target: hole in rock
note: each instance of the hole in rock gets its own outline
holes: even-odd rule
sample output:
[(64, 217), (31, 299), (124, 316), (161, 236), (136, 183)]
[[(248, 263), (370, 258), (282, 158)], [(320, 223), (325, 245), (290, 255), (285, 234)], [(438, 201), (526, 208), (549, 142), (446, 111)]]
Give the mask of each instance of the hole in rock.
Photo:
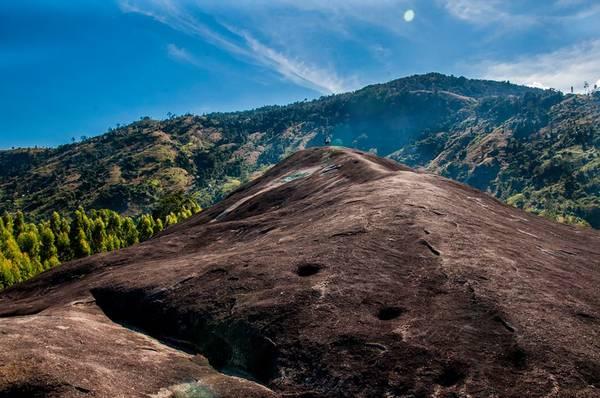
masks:
[(249, 322), (231, 317), (225, 320), (216, 320), (208, 313), (193, 311), (175, 310), (164, 303), (161, 297), (142, 290), (126, 291), (108, 288), (95, 288), (91, 292), (101, 310), (113, 321), (133, 330), (153, 337), (165, 344), (190, 354), (200, 354), (207, 358), (211, 366), (223, 373), (248, 379), (265, 385), (277, 375), (277, 348), (273, 341), (264, 335)]
[(306, 277), (311, 276), (316, 274), (321, 270), (321, 266), (319, 264), (307, 263), (308, 264), (303, 264), (299, 265), (296, 272), (298, 276), (302, 277)]
[(596, 317), (590, 314), (582, 312), (578, 312), (577, 311), (576, 316), (585, 320), (595, 320), (596, 318)]
[(523, 348), (517, 346), (514, 346), (507, 352), (506, 357), (510, 364), (517, 369), (522, 370), (526, 368), (527, 364), (527, 354)]
[(384, 307), (379, 310), (377, 314), (377, 318), (384, 321), (391, 320), (397, 318), (405, 312), (405, 310), (399, 307), (391, 306), (387, 307)]
[(444, 367), (442, 371), (435, 380), (436, 384), (446, 387), (453, 386), (457, 384), (465, 378), (465, 372), (460, 366), (455, 364), (451, 364)]
[(57, 396), (66, 392), (65, 386), (55, 385), (50, 384), (46, 385), (22, 383), (24, 384), (20, 384), (10, 385), (1, 390), (0, 391), (0, 398), (42, 398), (50, 396)]
[(600, 362), (584, 361), (580, 361), (576, 363), (577, 371), (582, 375), (585, 381), (596, 388), (600, 387)]

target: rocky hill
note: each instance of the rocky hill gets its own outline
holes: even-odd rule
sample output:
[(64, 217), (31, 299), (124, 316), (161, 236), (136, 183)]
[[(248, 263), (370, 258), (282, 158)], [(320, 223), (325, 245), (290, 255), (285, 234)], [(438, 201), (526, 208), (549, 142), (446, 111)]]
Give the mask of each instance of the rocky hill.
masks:
[(201, 204), (208, 205), (297, 149), (323, 144), (325, 136), (330, 136), (334, 145), (352, 147), (390, 157), (414, 167), (422, 167), (489, 192), (512, 204), (560, 221), (600, 226), (600, 97), (571, 95), (496, 82), (427, 74), (367, 87), (358, 91), (285, 106), (266, 107), (251, 111), (175, 117), (162, 121), (146, 119), (111, 131), (104, 135), (54, 149), (21, 149), (0, 152), (0, 211), (21, 209), (31, 215), (47, 215), (53, 210), (69, 210), (77, 207), (108, 208), (130, 215), (149, 209), (157, 199), (169, 192), (188, 190), (201, 192)]
[(223, 202), (167, 230), (151, 241), (123, 250), (71, 262), (0, 293), (0, 397), (411, 397), (596, 397), (600, 386), (600, 232), (557, 224), (506, 205), (474, 189), (433, 174), (413, 171), (392, 161), (361, 152), (328, 148), (303, 150), (230, 195)]

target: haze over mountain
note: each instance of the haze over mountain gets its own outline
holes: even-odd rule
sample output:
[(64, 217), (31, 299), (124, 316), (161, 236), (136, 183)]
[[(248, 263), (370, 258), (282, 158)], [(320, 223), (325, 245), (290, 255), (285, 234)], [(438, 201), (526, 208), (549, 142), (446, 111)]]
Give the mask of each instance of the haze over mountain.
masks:
[(593, 398), (600, 387), (600, 295), (600, 236), (598, 231), (557, 224), (511, 207), (469, 187), (429, 173), (416, 172), (387, 159), (346, 149), (316, 148), (298, 152), (213, 207), (161, 233), (151, 241), (116, 252), (93, 256), (57, 267), (0, 294), (0, 397), (244, 397), (566, 397)]
[(326, 136), (331, 136), (333, 144), (369, 151), (464, 182), (495, 195), (509, 203), (560, 221), (600, 226), (600, 95), (570, 95), (500, 82), (466, 79), (431, 73), (404, 78), (352, 92), (284, 106), (274, 106), (241, 112), (178, 116), (162, 121), (145, 119), (84, 141), (51, 149), (21, 149), (0, 152), (0, 210), (22, 210), (31, 215), (47, 215), (54, 210), (74, 209), (78, 206), (113, 209), (128, 214), (136, 214), (151, 207), (157, 199), (172, 191), (196, 191), (201, 193), (203, 205), (208, 205), (294, 151), (323, 143)]

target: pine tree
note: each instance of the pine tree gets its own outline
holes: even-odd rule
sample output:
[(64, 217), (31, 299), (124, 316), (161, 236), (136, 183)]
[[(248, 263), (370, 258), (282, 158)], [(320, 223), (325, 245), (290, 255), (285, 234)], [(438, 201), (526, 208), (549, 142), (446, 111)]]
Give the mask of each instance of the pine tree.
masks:
[(10, 286), (16, 282), (15, 274), (13, 269), (12, 262), (4, 257), (3, 253), (0, 250), (0, 289), (2, 289)]
[(154, 234), (155, 221), (151, 215), (142, 215), (137, 228), (139, 232), (140, 238), (143, 241), (150, 239)]
[(68, 220), (67, 220), (55, 211), (52, 214), (50, 221), (50, 227), (55, 236), (57, 236), (64, 232), (68, 233), (70, 228)]
[(24, 231), (25, 225), (24, 214), (19, 210), (16, 214), (14, 219), (13, 234), (14, 236), (18, 236)]
[(164, 228), (164, 224), (163, 222), (160, 218), (156, 220), (156, 232), (159, 232), (163, 230)]
[(8, 213), (5, 212), (2, 218), (4, 223), (4, 228), (10, 232), (10, 234), (13, 234), (14, 230), (14, 219), (12, 215)]
[(173, 213), (169, 213), (166, 217), (166, 223), (165, 221), (166, 227), (177, 224), (178, 220), (176, 215)]
[(98, 253), (103, 252), (107, 250), (107, 240), (106, 229), (105, 224), (102, 218), (97, 218), (93, 223), (91, 235), (92, 235), (91, 242), (91, 249), (93, 253)]
[(139, 242), (139, 233), (137, 228), (134, 222), (130, 217), (126, 217), (123, 223), (122, 223), (120, 239), (124, 244), (126, 246), (130, 246), (135, 244)]
[(73, 253), (71, 249), (71, 244), (68, 231), (66, 232), (60, 232), (56, 237), (56, 244), (58, 255), (59, 260), (62, 262), (71, 260), (73, 257)]
[(73, 252), (74, 258), (80, 258), (88, 256), (92, 253), (90, 245), (87, 236), (86, 232), (82, 229), (77, 229), (77, 235), (74, 240), (71, 240), (71, 248)]
[(106, 222), (105, 220), (107, 232), (109, 234), (115, 234), (119, 232), (121, 230), (124, 219), (118, 213), (111, 211), (110, 211), (108, 215)]
[(73, 258), (79, 258), (87, 256), (91, 254), (91, 249), (89, 243), (89, 239), (91, 234), (90, 229), (90, 221), (83, 209), (81, 207), (74, 212), (74, 217), (71, 224), (69, 237), (71, 250)]
[(110, 251), (117, 250), (121, 248), (121, 243), (119, 239), (116, 234), (107, 234), (106, 241), (106, 251)]
[[(21, 275), (21, 267), (17, 266), (23, 255), (14, 237), (9, 229), (5, 229), (0, 237), (0, 251), (3, 255), (5, 259), (11, 262), (13, 271), (12, 270), (13, 277), (14, 275), (13, 282), (14, 283), (21, 281), (26, 275)], [(28, 274), (29, 270), (26, 270), (26, 274)]]
[(56, 240), (53, 232), (51, 228), (44, 225), (40, 230), (41, 247), (40, 256), (40, 260), (43, 265), (45, 269), (55, 266), (59, 264), (58, 255), (58, 250), (55, 243)]
[(58, 235), (61, 231), (62, 233), (62, 220), (60, 215), (58, 212), (54, 211), (51, 216), (50, 221), (50, 227), (52, 231), (55, 235)]
[(54, 235), (55, 239), (55, 243), (58, 257), (60, 261), (70, 261), (73, 257), (69, 236), (70, 230), (70, 221), (63, 217), (57, 212), (53, 212), (50, 221), (50, 228)]
[(34, 259), (38, 258), (40, 254), (41, 244), (39, 235), (36, 226), (28, 226), (27, 229), (20, 233), (17, 238), (17, 241), (22, 253), (26, 253), (30, 259)]

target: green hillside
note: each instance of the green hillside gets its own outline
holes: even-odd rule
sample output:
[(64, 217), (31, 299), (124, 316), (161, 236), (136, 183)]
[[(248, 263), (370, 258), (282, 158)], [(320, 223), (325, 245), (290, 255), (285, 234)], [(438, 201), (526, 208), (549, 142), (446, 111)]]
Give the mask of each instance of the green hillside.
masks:
[(387, 83), (370, 86), (357, 91), (284, 106), (272, 106), (243, 112), (217, 113), (200, 116), (186, 115), (159, 121), (146, 119), (112, 130), (101, 136), (53, 149), (20, 149), (0, 152), (0, 211), (23, 211), (35, 217), (46, 217), (54, 210), (70, 211), (79, 207), (112, 209), (127, 216), (150, 210), (155, 202), (169, 193), (184, 191), (200, 192), (200, 205), (206, 206), (295, 150), (309, 146), (322, 145), (326, 136), (330, 136), (333, 144), (370, 151), (462, 181), (493, 194), (509, 203), (563, 222), (589, 224), (600, 228), (600, 126), (600, 97), (563, 94), (499, 82), (466, 79), (434, 74), (427, 74), (400, 79)]

